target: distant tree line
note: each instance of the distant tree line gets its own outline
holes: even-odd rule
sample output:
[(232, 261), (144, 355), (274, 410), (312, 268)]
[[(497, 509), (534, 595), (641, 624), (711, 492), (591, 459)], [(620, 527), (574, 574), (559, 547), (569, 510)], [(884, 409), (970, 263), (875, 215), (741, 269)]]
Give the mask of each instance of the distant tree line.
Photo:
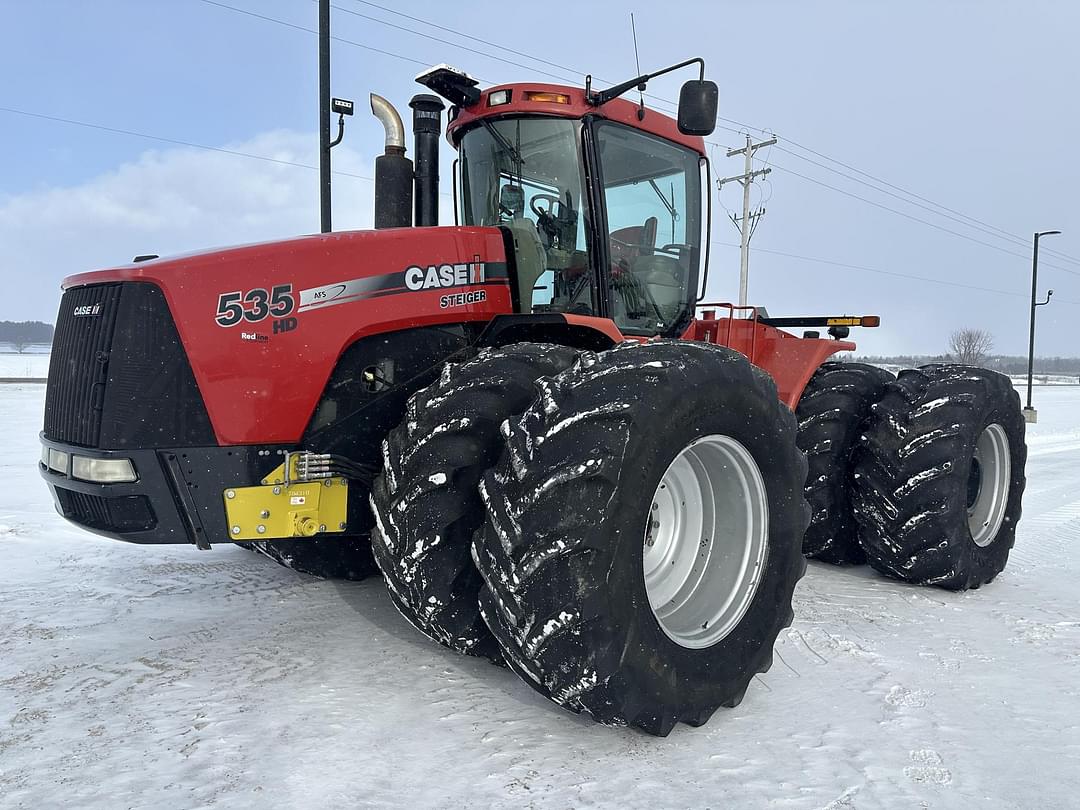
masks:
[[(909, 368), (932, 363), (957, 362), (951, 354), (931, 355), (861, 356), (845, 355), (841, 359), (878, 365), (893, 365)], [(1036, 357), (1034, 361), (1034, 371), (1038, 374), (1065, 375), (1080, 375), (1080, 357)], [(1027, 356), (990, 355), (979, 364), (983, 367), (1006, 374), (1018, 375), (1027, 374)]]
[(54, 330), (52, 325), (38, 321), (15, 322), (11, 321), (0, 321), (0, 343), (10, 344), (15, 351), (22, 352), (32, 344), (51, 344)]

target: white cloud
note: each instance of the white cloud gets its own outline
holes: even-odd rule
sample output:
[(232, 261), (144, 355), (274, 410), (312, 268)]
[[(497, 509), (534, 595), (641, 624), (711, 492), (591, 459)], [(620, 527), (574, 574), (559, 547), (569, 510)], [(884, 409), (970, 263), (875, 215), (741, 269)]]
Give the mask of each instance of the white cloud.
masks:
[[(68, 274), (123, 264), (139, 253), (171, 254), (210, 247), (286, 237), (318, 231), (318, 171), (193, 148), (147, 150), (132, 162), (80, 184), (30, 192), (0, 200), (0, 275), (5, 293), (0, 303), (0, 319), (53, 321), (59, 300), (59, 282)], [(318, 164), (314, 135), (276, 130), (223, 148), (314, 166)], [(370, 227), (373, 189), (370, 181), (335, 174), (335, 228)], [(333, 150), (335, 170), (369, 176), (373, 175), (373, 161), (343, 144)]]

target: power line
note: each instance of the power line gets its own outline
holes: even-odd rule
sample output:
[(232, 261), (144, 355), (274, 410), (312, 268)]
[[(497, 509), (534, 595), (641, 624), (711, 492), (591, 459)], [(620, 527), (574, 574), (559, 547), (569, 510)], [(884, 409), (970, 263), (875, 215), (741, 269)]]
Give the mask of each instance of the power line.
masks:
[[(845, 269), (856, 270), (946, 286), (1003, 295), (1027, 300), (1028, 296), (1004, 290), (973, 285), (936, 278), (915, 275), (817, 257), (806, 256), (778, 250), (755, 247), (752, 251), (759, 252), (805, 261), (839, 267)], [(712, 240), (712, 244), (739, 249), (740, 244)], [(1080, 301), (1061, 299), (1061, 303), (1080, 305)]]
[[(214, 0), (197, 0), (202, 3), (297, 30), (318, 35), (317, 30), (233, 6)], [(331, 36), (332, 41), (350, 45), (393, 58), (425, 67), (431, 67), (428, 63), (416, 59), (336, 36)]]
[[(449, 27), (440, 25), (366, 0), (352, 0), (354, 2), (470, 40), (528, 60), (553, 67), (565, 74), (572, 74), (576, 77), (588, 75), (590, 71), (583, 71), (560, 64), (535, 55), (489, 41)], [(565, 76), (557, 75), (485, 52), (474, 49), (403, 26), (392, 23), (335, 5), (335, 9), (353, 15), (473, 53), (477, 54), (496, 61), (534, 71), (562, 82), (571, 81)], [(678, 108), (676, 102), (650, 93), (643, 93), (646, 97), (663, 104), (673, 111)], [(718, 120), (727, 122), (745, 128), (749, 126), (737, 121), (718, 116)], [(743, 130), (721, 126), (719, 128), (741, 135)], [(612, 84), (611, 80), (594, 75), (594, 79), (605, 84)]]
[[(778, 168), (803, 179), (857, 200), (950, 234), (1017, 257), (1026, 258), (1023, 254), (1019, 254), (947, 228), (849, 192), (797, 172), (777, 165)], [(941, 205), (874, 176), (864, 171), (805, 146), (791, 139), (785, 139), (788, 143), (878, 182), (945, 210), (1005, 234), (1017, 241), (1021, 238), (956, 211)], [(470, 39), (528, 59), (550, 65), (564, 71), (570, 70), (556, 63), (510, 48), (493, 43), (453, 29), (426, 21), (365, 0), (353, 0), (357, 2), (417, 22), (429, 25), (440, 30)], [(125, 130), (111, 130), (122, 133), (187, 146), (191, 146), (246, 157), (308, 168), (315, 168), (306, 165), (229, 150), (138, 133)], [(316, 35), (316, 30), (213, 0), (199, 0), (203, 3), (262, 20)], [(332, 40), (426, 67), (427, 63), (416, 59), (336, 36)], [(337, 6), (338, 10), (345, 11), (385, 25), (432, 39), (476, 53), (478, 52), (455, 43), (435, 38), (423, 33), (342, 8)], [(24, 114), (107, 130), (111, 128), (31, 113)], [(746, 129), (751, 129), (765, 133), (771, 131), (750, 125), (739, 121), (718, 116), (718, 120), (726, 121)], [(534, 69), (490, 54), (481, 54), (493, 59), (527, 69)], [(793, 156), (830, 170), (835, 171), (803, 156), (784, 150)], [(674, 102), (647, 93), (652, 98), (670, 106), (674, 106)], [(1048, 264), (1047, 266), (1075, 275), (1080, 273), (1055, 265)], [(1048, 253), (1061, 256), (1072, 261), (1079, 261), (1056, 251), (1047, 250)], [(862, 181), (848, 177), (880, 192), (883, 190)], [(351, 175), (347, 173), (335, 172), (368, 180), (372, 178), (360, 175)], [(720, 128), (735, 132), (739, 130), (721, 126)], [(930, 212), (938, 216), (944, 216), (939, 212)], [(8, 110), (19, 114), (24, 111)], [(486, 79), (480, 79), (486, 83), (491, 83)], [(714, 145), (723, 145), (708, 141)], [(567, 80), (556, 76), (561, 81)], [(608, 81), (601, 78), (600, 81)]]
[(890, 191), (823, 163), (798, 154), (781, 146), (776, 146), (777, 150), (821, 168), (857, 183), (864, 185), (886, 195), (934, 214), (956, 222), (966, 227), (971, 227), (993, 237), (1003, 239), (1015, 244), (1026, 245), (1026, 241), (1019, 237), (989, 226), (985, 228), (969, 224), (962, 215), (958, 217), (945, 214), (932, 207), (915, 202), (901, 195)]
[[(318, 170), (318, 166), (292, 161), (194, 142), (154, 135), (136, 131), (24, 110), (0, 106), (0, 111), (12, 114), (76, 126), (151, 140), (179, 146), (195, 148), (240, 157), (258, 160), (277, 164), (314, 170)], [(334, 174), (373, 182), (374, 178), (364, 175), (334, 170)]]
[[(789, 138), (785, 138), (785, 142), (816, 156), (833, 163), (916, 199), (963, 218), (977, 224), (998, 232), (1028, 245), (1027, 239), (1021, 236), (1010, 232), (917, 194), (844, 162), (824, 154)], [(1068, 255), (1059, 251), (1047, 249), (1046, 252), (1080, 263), (1080, 259)], [(809, 160), (803, 156), (793, 155), (803, 160)]]
[[(566, 81), (564, 77), (534, 68), (535, 67), (493, 56), (489, 53), (463, 45), (384, 20), (338, 5), (332, 5), (332, 9), (350, 15), (380, 24), (393, 29), (413, 34), (427, 39), (454, 47), (475, 54), (528, 70), (536, 72), (559, 81)], [(411, 19), (416, 19), (407, 15), (401, 14)]]
[[(990, 236), (1026, 247), (1027, 241), (1022, 237), (945, 206), (801, 144), (795, 140), (784, 138), (792, 145), (926, 204), (916, 202), (782, 147), (776, 147), (787, 154), (934, 214)], [(548, 65), (564, 72), (583, 75), (584, 73), (526, 52), (497, 44), (449, 27), (430, 22), (367, 0), (352, 0), (357, 3), (501, 50), (532, 61)], [(536, 69), (515, 61), (506, 59), (410, 28), (337, 6), (338, 10), (384, 25), (524, 69)], [(849, 195), (859, 200), (937, 228), (946, 232), (998, 250), (1002, 248), (940, 226), (935, 225), (855, 195)], [(721, 129), (740, 134), (746, 129), (773, 135), (770, 130), (718, 115), (718, 120), (736, 125), (739, 129), (718, 125)], [(649, 98), (674, 109), (675, 102), (646, 92)], [(1060, 252), (1047, 249), (1046, 252), (1072, 262), (1080, 261)], [(545, 71), (537, 71), (562, 82), (568, 79)], [(1080, 274), (1055, 265), (1048, 265), (1069, 273)], [(710, 140), (711, 145), (724, 146)], [(599, 81), (609, 82), (601, 77), (597, 77)]]
[[(771, 166), (787, 173), (835, 192), (919, 223), (1015, 257), (1028, 258), (1025, 254), (1020, 254), (1002, 247), (953, 230), (861, 196), (782, 166), (773, 162)], [(1067, 273), (1080, 276), (1080, 272), (1075, 271), (1056, 265), (1046, 265)]]

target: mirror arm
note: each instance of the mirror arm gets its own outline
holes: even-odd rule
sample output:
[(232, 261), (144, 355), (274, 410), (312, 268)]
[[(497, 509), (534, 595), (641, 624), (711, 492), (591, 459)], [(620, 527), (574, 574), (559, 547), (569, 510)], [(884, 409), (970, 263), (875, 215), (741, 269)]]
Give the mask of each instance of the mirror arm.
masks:
[(633, 79), (626, 81), (604, 91), (595, 92), (591, 90), (592, 75), (586, 76), (586, 101), (593, 106), (600, 106), (635, 88), (643, 92), (648, 81), (655, 78), (696, 63), (700, 65), (700, 80), (704, 80), (705, 72), (705, 63), (702, 57), (695, 57), (650, 74), (644, 74)]

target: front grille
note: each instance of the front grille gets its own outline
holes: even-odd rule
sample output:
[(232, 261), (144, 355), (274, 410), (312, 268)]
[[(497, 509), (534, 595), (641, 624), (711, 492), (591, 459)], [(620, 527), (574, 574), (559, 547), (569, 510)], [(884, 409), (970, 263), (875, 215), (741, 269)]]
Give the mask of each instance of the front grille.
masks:
[(148, 498), (143, 495), (138, 495), (108, 498), (74, 491), (56, 487), (55, 491), (65, 517), (89, 528), (119, 532), (145, 531), (153, 528), (157, 523)]
[(215, 445), (212, 427), (164, 295), (156, 285), (143, 281), (72, 288), (64, 294), (54, 338), (45, 413), (45, 436), (53, 441), (113, 449)]
[(63, 295), (54, 335), (46, 398), (44, 427), (47, 438), (85, 446), (97, 446), (99, 437), (110, 350), (121, 293), (120, 283), (73, 288)]

